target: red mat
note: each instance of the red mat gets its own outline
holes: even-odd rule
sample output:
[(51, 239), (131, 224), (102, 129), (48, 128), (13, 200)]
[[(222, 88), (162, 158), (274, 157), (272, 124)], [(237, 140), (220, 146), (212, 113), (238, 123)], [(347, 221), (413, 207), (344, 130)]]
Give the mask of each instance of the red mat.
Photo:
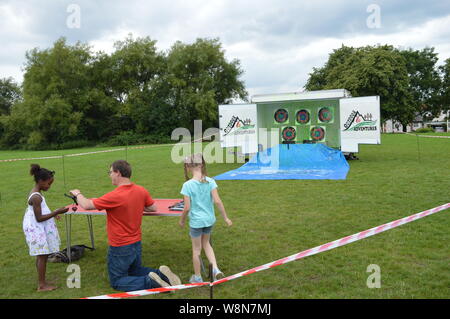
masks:
[[(143, 216), (180, 216), (182, 213), (182, 211), (170, 211), (169, 207), (181, 201), (181, 199), (154, 199), (157, 206), (157, 212), (143, 212)], [(64, 214), (79, 215), (106, 215), (106, 210), (87, 210), (78, 205), (72, 204), (66, 206), (70, 210)], [(77, 207), (74, 212), (73, 207)]]

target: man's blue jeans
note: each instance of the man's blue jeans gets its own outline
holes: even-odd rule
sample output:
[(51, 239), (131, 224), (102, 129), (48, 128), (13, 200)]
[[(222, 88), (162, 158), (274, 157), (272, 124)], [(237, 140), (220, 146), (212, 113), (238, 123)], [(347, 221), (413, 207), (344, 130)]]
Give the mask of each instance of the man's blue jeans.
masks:
[(147, 275), (151, 272), (156, 272), (161, 278), (163, 280), (170, 284), (170, 282), (166, 276), (162, 274), (159, 270), (141, 266), (141, 256), (142, 252), (141, 241), (132, 244), (118, 247), (109, 246), (108, 255), (108, 270), (110, 283), (113, 288), (120, 291), (132, 291), (146, 289), (157, 288), (161, 286)]

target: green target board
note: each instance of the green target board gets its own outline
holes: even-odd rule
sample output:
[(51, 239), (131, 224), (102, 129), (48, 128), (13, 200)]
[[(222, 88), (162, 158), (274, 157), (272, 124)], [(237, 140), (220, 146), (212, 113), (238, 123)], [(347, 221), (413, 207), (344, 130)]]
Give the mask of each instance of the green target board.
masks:
[(298, 100), (274, 102), (257, 102), (258, 116), (259, 126), (269, 129), (279, 129), (279, 144), (287, 141), (299, 143), (322, 143), (330, 147), (336, 148), (340, 148), (339, 111), (339, 98), (333, 99)]

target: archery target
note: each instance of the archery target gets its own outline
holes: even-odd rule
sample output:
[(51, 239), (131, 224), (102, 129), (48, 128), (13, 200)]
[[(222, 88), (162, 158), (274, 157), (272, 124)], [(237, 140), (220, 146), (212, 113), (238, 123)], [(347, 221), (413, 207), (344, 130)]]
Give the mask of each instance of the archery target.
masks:
[(283, 140), (288, 142), (290, 141), (294, 141), (296, 138), (296, 131), (294, 127), (290, 127), (290, 126), (282, 129), (282, 136)]
[(330, 123), (333, 119), (333, 114), (331, 109), (327, 107), (324, 107), (319, 110), (318, 115), (319, 121), (323, 123)]
[(310, 119), (310, 113), (309, 111), (305, 109), (300, 109), (296, 114), (296, 122), (300, 124), (305, 124), (309, 123)]
[(323, 141), (325, 138), (325, 128), (320, 126), (316, 126), (312, 128), (310, 132), (310, 136), (313, 141)]
[(286, 109), (279, 109), (275, 112), (274, 116), (275, 122), (278, 123), (283, 123), (287, 121), (288, 119), (288, 113)]

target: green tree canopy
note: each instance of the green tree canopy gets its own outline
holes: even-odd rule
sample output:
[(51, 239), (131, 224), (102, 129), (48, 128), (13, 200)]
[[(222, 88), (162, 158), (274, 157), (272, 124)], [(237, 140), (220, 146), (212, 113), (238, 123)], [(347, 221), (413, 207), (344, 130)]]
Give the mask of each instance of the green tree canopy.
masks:
[(22, 95), (21, 89), (17, 83), (11, 78), (6, 78), (0, 79), (0, 115), (10, 115), (12, 105), (21, 99)]
[(410, 90), (412, 91), (413, 105), (415, 112), (423, 116), (429, 115), (430, 119), (439, 115), (442, 107), (440, 94), (442, 84), (438, 69), (436, 66), (438, 59), (437, 53), (434, 52), (434, 48), (428, 48), (428, 47), (421, 50), (415, 50), (411, 49), (405, 50), (399, 50), (399, 52), (405, 59), (410, 85)]
[(184, 44), (178, 41), (172, 46), (167, 58), (167, 79), (171, 86), (170, 99), (175, 104), (180, 126), (191, 128), (195, 119), (202, 119), (204, 127), (218, 126), (218, 104), (230, 103), (233, 98), (240, 98), (245, 100), (247, 96), (244, 83), (239, 78), (243, 73), (238, 60), (227, 62), (224, 51), (218, 39), (198, 39), (192, 44)]
[(13, 136), (20, 137), (19, 140), (9, 142), (39, 146), (44, 145), (59, 144), (71, 139), (83, 138), (84, 133), (82, 120), (89, 107), (88, 98), (89, 84), (88, 71), (91, 58), (89, 46), (78, 43), (72, 46), (66, 44), (66, 39), (62, 38), (55, 42), (52, 48), (44, 50), (33, 49), (27, 52), (23, 88), (23, 102), (16, 104), (11, 113), (11, 123), (22, 120), (22, 125), (14, 130), (21, 130)]
[(441, 101), (442, 111), (446, 112), (450, 111), (450, 58), (448, 58), (443, 65), (439, 67), (439, 70), (441, 74), (442, 78), (442, 82)]
[(134, 39), (130, 34), (126, 39), (115, 43), (115, 51), (110, 54), (99, 52), (93, 53), (90, 46), (79, 42), (70, 46), (63, 37), (58, 39), (51, 48), (41, 50), (36, 48), (27, 52), (23, 88), (23, 99), (14, 100), (0, 110), (4, 115), (0, 117), (1, 145), (9, 147), (17, 145), (32, 148), (53, 147), (79, 141), (104, 141), (116, 135), (160, 135), (169, 136), (173, 129), (180, 126), (192, 128), (194, 119), (201, 119), (205, 128), (218, 125), (217, 104), (229, 103), (232, 98), (246, 99), (247, 95), (244, 84), (239, 78), (243, 73), (238, 60), (227, 61), (218, 39), (199, 39), (193, 44), (175, 43), (168, 52), (158, 51), (154, 40), (147, 37)]
[(344, 46), (335, 50), (331, 53), (327, 62), (322, 68), (314, 68), (305, 86), (306, 90), (317, 90), (343, 88), (349, 90), (354, 97), (361, 96), (379, 95), (381, 100), (381, 116), (383, 121), (391, 119), (407, 124), (411, 122), (414, 116), (413, 96), (410, 87), (410, 83), (405, 58), (399, 51), (388, 45), (378, 46), (368, 46), (356, 48)]

